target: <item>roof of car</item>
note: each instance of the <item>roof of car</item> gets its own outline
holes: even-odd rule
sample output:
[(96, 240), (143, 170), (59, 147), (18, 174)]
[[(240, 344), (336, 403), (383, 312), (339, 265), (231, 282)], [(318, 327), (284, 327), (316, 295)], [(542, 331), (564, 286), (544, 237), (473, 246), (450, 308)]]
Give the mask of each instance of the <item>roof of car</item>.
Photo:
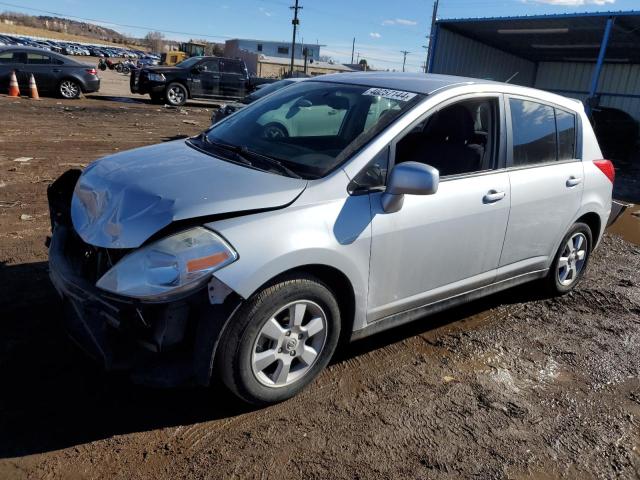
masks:
[(381, 88), (406, 91), (423, 94), (430, 94), (438, 90), (458, 85), (481, 84), (498, 84), (500, 82), (448, 75), (415, 73), (393, 72), (353, 72), (351, 73), (342, 73), (313, 77), (317, 81), (323, 81), (339, 83), (346, 83)]

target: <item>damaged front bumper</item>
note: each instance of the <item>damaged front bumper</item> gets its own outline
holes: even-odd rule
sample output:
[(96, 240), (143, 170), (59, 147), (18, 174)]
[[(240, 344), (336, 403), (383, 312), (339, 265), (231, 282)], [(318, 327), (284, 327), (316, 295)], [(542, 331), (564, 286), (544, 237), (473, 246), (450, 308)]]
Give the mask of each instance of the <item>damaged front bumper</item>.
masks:
[(68, 179), (52, 184), (48, 192), (52, 221), (52, 235), (49, 245), (49, 269), (51, 281), (62, 299), (64, 324), (69, 335), (84, 351), (97, 361), (108, 371), (127, 371), (136, 383), (160, 386), (172, 386), (190, 384), (208, 385), (211, 379), (216, 348), (220, 337), (227, 323), (241, 302), (241, 298), (213, 276), (208, 284), (171, 301), (147, 302), (105, 292), (95, 286), (95, 268), (87, 268), (87, 263), (94, 263), (101, 253), (99, 249), (84, 243), (74, 231), (64, 206), (70, 198), (69, 185), (74, 183)]

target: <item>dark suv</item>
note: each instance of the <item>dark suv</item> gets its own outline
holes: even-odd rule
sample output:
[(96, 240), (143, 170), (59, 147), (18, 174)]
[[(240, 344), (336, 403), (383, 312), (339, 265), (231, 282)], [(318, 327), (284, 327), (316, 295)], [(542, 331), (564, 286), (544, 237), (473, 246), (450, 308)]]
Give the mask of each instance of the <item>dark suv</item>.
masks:
[(164, 101), (169, 104), (177, 106), (182, 105), (190, 98), (199, 99), (224, 98), (243, 98), (248, 90), (249, 78), (246, 66), (243, 60), (215, 57), (191, 57), (171, 67), (166, 66), (148, 67), (133, 72), (130, 81), (131, 93), (150, 94), (152, 100), (157, 102)]

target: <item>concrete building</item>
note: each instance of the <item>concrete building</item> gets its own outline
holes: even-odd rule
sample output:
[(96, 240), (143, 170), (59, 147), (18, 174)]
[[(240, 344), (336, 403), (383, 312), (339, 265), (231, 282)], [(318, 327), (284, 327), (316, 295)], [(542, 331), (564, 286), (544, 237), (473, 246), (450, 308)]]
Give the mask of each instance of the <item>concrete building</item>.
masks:
[[(239, 58), (244, 60), (250, 75), (266, 78), (281, 78), (289, 73), (291, 60), (291, 43), (261, 40), (241, 39), (233, 39), (225, 42), (224, 57)], [(319, 61), (321, 45), (313, 44), (296, 44), (294, 63), (294, 70), (298, 72), (305, 72), (303, 49), (307, 47), (307, 58), (306, 73), (311, 76), (352, 71), (349, 67), (339, 64)]]
[(629, 11), (516, 17), (437, 20), (428, 70), (432, 72), (498, 80), (547, 90), (584, 101), (589, 105), (597, 105), (622, 109), (640, 121), (640, 11)]
[[(239, 52), (245, 51), (270, 57), (285, 58), (291, 59), (291, 41), (283, 41), (281, 42), (275, 41), (248, 39), (233, 39), (225, 41), (224, 56), (234, 58), (239, 56)], [(303, 49), (307, 47), (307, 52), (308, 58), (314, 61), (319, 61), (321, 45), (313, 44), (304, 44), (296, 43), (294, 59), (304, 59)]]

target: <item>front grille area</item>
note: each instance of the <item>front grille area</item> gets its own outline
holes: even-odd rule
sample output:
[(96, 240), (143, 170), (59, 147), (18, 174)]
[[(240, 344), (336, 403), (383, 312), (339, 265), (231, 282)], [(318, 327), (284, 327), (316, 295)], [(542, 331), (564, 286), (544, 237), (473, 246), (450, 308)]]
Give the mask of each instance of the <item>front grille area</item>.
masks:
[(92, 283), (96, 282), (113, 266), (132, 249), (109, 249), (100, 247), (96, 247), (85, 242), (74, 232), (70, 232), (65, 251), (66, 256), (70, 259), (76, 273), (86, 280)]

